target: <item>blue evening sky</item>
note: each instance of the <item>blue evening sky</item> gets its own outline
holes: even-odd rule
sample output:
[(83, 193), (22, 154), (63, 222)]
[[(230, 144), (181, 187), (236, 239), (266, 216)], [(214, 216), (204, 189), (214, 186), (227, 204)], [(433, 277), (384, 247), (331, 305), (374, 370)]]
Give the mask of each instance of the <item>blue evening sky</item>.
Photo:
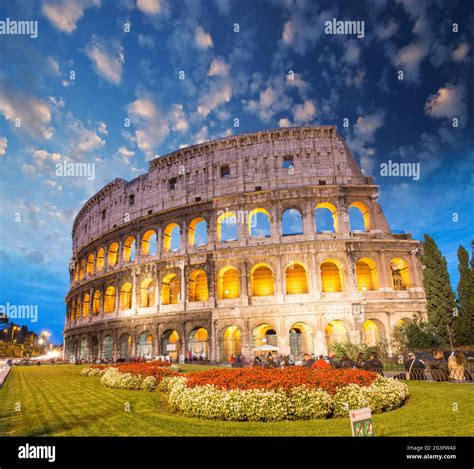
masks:
[[(472, 2), (429, 0), (366, 1), (224, 0), (84, 0), (0, 1), (0, 19), (38, 21), (38, 37), (0, 34), (0, 264), (0, 303), (39, 305), (39, 323), (25, 323), (34, 330), (50, 329), (55, 343), (60, 343), (65, 314), (64, 297), (68, 289), (68, 264), (71, 254), (71, 226), (75, 215), (86, 200), (116, 176), (129, 180), (147, 171), (148, 160), (181, 147), (227, 135), (295, 125), (335, 123), (367, 175), (373, 175), (381, 193), (379, 198), (391, 228), (408, 232), (420, 240), (425, 232), (433, 236), (447, 259), (454, 289), (458, 280), (456, 250), (461, 243), (469, 249), (474, 225), (472, 204), (474, 175), (472, 105), (474, 10)], [(66, 162), (95, 162), (95, 178), (56, 176), (55, 164)], [(326, 20), (364, 21), (364, 37), (347, 34), (325, 35)], [(420, 178), (383, 176), (380, 165), (388, 162), (420, 164)]]

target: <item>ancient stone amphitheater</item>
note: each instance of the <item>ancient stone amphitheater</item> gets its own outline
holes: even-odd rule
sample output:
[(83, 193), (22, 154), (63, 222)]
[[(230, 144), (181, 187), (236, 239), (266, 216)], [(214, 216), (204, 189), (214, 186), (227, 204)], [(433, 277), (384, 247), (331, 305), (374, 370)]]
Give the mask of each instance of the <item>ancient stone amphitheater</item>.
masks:
[(128, 182), (119, 178), (106, 185), (83, 206), (73, 224), (73, 254), (70, 266), (71, 286), (66, 298), (65, 350), (67, 358), (90, 360), (169, 355), (174, 359), (197, 357), (219, 362), (228, 360), (231, 354), (240, 353), (248, 358), (261, 349), (273, 348), (283, 354), (326, 353), (331, 342), (346, 341), (389, 344), (394, 326), (426, 312), (420, 261), (421, 244), (409, 235), (392, 233), (377, 200), (378, 188), (371, 177), (365, 177), (334, 125), (271, 130), (228, 137), (179, 150), (151, 161), (148, 172)]

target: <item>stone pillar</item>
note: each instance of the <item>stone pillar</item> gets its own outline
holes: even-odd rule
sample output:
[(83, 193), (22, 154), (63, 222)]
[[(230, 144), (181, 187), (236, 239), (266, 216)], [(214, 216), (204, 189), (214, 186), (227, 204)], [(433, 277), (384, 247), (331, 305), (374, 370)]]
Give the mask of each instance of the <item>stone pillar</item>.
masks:
[(381, 249), (380, 253), (379, 272), (379, 280), (380, 286), (379, 284), (381, 290), (392, 290), (392, 285), (390, 275), (391, 274), (390, 269), (386, 255), (385, 251)]
[(305, 205), (305, 209), (303, 213), (303, 227), (305, 239), (315, 239), (316, 234), (315, 225), (315, 208), (312, 200), (307, 200)]

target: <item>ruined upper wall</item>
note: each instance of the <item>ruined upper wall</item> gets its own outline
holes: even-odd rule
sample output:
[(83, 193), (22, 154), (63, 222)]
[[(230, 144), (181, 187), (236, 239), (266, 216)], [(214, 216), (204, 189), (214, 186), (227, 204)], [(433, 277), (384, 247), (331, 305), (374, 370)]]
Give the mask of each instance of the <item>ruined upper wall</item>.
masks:
[[(372, 179), (364, 176), (342, 137), (337, 133), (336, 126), (313, 126), (270, 130), (228, 137), (185, 148), (151, 160), (148, 173), (128, 182), (122, 179), (115, 179), (96, 194), (82, 207), (73, 224), (73, 249), (122, 224), (149, 214), (171, 209), (201, 200), (205, 201), (228, 195), (254, 191), (317, 185), (362, 185), (373, 184)], [(283, 168), (284, 157), (293, 156), (293, 170)], [(229, 166), (230, 176), (221, 177), (221, 168), (224, 164)], [(176, 189), (170, 189), (170, 181), (176, 177)]]

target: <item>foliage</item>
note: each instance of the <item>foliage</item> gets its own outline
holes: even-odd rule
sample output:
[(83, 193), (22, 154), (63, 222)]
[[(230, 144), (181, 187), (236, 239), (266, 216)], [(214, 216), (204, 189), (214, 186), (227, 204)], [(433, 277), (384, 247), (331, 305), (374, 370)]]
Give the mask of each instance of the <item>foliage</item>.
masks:
[[(436, 334), (442, 344), (449, 344), (448, 326), (453, 332), (453, 328), (455, 305), (455, 297), (451, 287), (446, 260), (439, 250), (433, 238), (426, 234), (424, 236), (423, 254), (420, 261), (424, 264), (423, 277), (423, 283), (427, 299), (428, 328), (427, 333), (431, 330)], [(423, 332), (422, 328), (419, 332)]]
[(412, 321), (402, 324), (394, 329), (393, 333), (394, 341), (398, 344), (398, 348), (400, 352), (404, 353), (408, 351), (421, 350), (431, 350), (440, 346), (442, 342), (438, 335), (434, 331), (430, 323), (425, 321), (422, 321), (414, 317)]
[(458, 315), (455, 319), (456, 343), (462, 345), (474, 344), (474, 256), (471, 256), (471, 261), (469, 264), (469, 255), (467, 251), (463, 246), (459, 246), (458, 253), (458, 267), (460, 274), (459, 282), (457, 287), (457, 291), (459, 308)]

